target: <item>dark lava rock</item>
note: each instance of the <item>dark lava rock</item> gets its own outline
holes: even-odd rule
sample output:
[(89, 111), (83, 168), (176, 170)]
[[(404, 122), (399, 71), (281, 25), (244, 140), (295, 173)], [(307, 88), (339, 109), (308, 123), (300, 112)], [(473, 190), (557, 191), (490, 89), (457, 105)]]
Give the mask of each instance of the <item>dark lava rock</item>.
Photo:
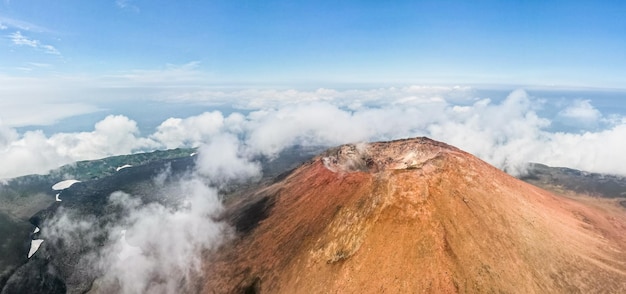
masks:
[(15, 271), (15, 272), (8, 280), (2, 290), (1, 294), (6, 294), (41, 293), (67, 293), (66, 285), (58, 274), (58, 270), (45, 259), (32, 259), (31, 261), (25, 264)]
[(586, 172), (569, 168), (559, 167), (550, 167), (542, 164), (532, 163), (528, 166), (527, 174), (520, 177), (521, 180), (548, 190), (552, 190), (559, 189), (572, 191), (578, 193), (601, 197), (612, 198), (626, 197), (626, 177), (621, 176)]

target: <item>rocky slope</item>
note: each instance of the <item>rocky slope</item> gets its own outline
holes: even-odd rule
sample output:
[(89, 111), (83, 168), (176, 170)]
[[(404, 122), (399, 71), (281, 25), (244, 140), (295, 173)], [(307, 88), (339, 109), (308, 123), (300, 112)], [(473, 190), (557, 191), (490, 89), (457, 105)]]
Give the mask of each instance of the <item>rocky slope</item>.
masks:
[(534, 163), (528, 165), (527, 173), (520, 178), (527, 182), (547, 190), (562, 194), (577, 194), (590, 195), (595, 197), (610, 198), (616, 199), (621, 198), (626, 198), (626, 177), (606, 174), (592, 173), (574, 169), (562, 167), (550, 167), (545, 165)]
[(469, 154), (450, 146), (425, 138), (417, 138), (390, 142), (343, 146), (327, 151), (269, 185), (231, 203), (224, 216), (238, 229), (236, 236), (215, 253), (207, 253), (202, 291), (212, 293), (417, 293), (497, 292), (508, 293), (584, 293), (596, 292), (621, 293), (626, 292), (626, 212), (622, 207), (603, 208), (556, 195), (513, 178)]

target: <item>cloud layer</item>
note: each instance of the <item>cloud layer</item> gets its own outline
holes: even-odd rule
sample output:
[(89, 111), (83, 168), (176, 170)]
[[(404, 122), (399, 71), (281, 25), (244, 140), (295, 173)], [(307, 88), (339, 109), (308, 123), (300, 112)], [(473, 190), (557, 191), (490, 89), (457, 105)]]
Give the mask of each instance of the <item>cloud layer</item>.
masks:
[[(237, 104), (250, 110), (226, 114), (219, 111), (206, 112), (196, 116), (166, 119), (151, 134), (143, 136), (139, 134), (136, 122), (124, 116), (109, 116), (97, 124), (92, 132), (60, 133), (48, 136), (36, 131), (19, 134), (12, 128), (0, 125), (0, 160), (6, 163), (0, 171), (0, 178), (36, 172), (41, 173), (57, 166), (75, 161), (153, 149), (204, 146), (208, 153), (219, 154), (237, 163), (238, 157), (274, 156), (283, 149), (292, 145), (335, 145), (351, 142), (393, 139), (416, 136), (427, 136), (459, 147), (514, 175), (523, 171), (526, 162), (538, 162), (556, 166), (564, 166), (591, 171), (626, 175), (626, 167), (620, 164), (626, 144), (626, 119), (618, 116), (605, 116), (587, 100), (575, 100), (563, 105), (554, 117), (543, 117), (539, 114), (545, 102), (539, 98), (532, 97), (522, 90), (512, 91), (505, 100), (497, 102), (481, 97), (468, 88), (426, 87), (407, 87), (366, 90), (339, 90), (320, 89), (308, 92), (289, 90), (255, 90), (207, 93), (194, 98), (169, 98), (188, 103), (224, 104), (223, 100), (239, 97)], [(578, 126), (574, 132), (550, 132), (551, 124), (565, 122), (571, 126)], [(220, 146), (231, 146), (238, 151), (212, 149), (212, 142), (221, 142)]]
[[(259, 106), (251, 112), (225, 114), (216, 110), (185, 118), (171, 118), (163, 121), (151, 135), (141, 136), (136, 122), (124, 116), (109, 116), (96, 124), (91, 132), (59, 133), (48, 137), (39, 131), (20, 133), (9, 127), (0, 125), (0, 160), (13, 168), (3, 169), (1, 176), (10, 176), (48, 169), (63, 163), (151, 149), (182, 147), (199, 147), (196, 170), (181, 178), (172, 178), (167, 171), (154, 179), (155, 190), (166, 201), (146, 203), (139, 197), (119, 192), (110, 195), (108, 205), (121, 211), (120, 216), (90, 217), (62, 207), (42, 228), (42, 236), (48, 244), (55, 244), (63, 240), (75, 240), (73, 245), (90, 249), (78, 262), (78, 267), (94, 269), (94, 287), (103, 292), (144, 293), (175, 293), (194, 288), (194, 275), (201, 273), (203, 251), (214, 249), (229, 236), (230, 227), (214, 217), (223, 210), (217, 190), (234, 181), (258, 177), (261, 169), (254, 159), (260, 156), (275, 157), (281, 150), (294, 145), (336, 145), (351, 142), (394, 139), (417, 136), (426, 136), (455, 145), (513, 174), (523, 173), (526, 162), (538, 162), (559, 166), (566, 166), (592, 171), (626, 174), (626, 168), (621, 164), (626, 144), (626, 119), (613, 117), (609, 121), (588, 101), (575, 100), (557, 112), (557, 116), (587, 125), (591, 123), (609, 126), (601, 130), (570, 133), (548, 131), (552, 121), (538, 114), (543, 100), (531, 97), (523, 90), (512, 91), (503, 101), (494, 102), (487, 98), (474, 97), (471, 91), (455, 89), (407, 88), (398, 90), (394, 88), (369, 92), (357, 91), (362, 100), (343, 99), (356, 94), (330, 90), (319, 90), (300, 95), (296, 92), (274, 92), (274, 98), (261, 99), (257, 97), (240, 102)], [(72, 285), (80, 284), (86, 278), (70, 274), (67, 281)], [(94, 245), (103, 235), (108, 236), (103, 246)]]
[[(71, 291), (94, 289), (98, 292), (115, 293), (178, 293), (197, 292), (197, 275), (201, 274), (203, 263), (203, 253), (214, 249), (231, 235), (232, 229), (224, 222), (216, 220), (223, 208), (218, 188), (237, 181), (260, 176), (260, 166), (246, 158), (239, 140), (231, 135), (222, 134), (201, 147), (195, 170), (183, 175), (172, 176), (168, 168), (152, 180), (155, 195), (131, 195), (118, 191), (109, 195), (107, 205), (102, 209), (108, 213), (99, 217), (71, 208), (60, 207), (51, 219), (45, 221), (42, 230), (42, 237), (50, 244), (67, 244), (80, 254), (77, 263), (65, 269), (65, 280)], [(85, 136), (103, 135), (113, 128), (125, 129), (127, 135), (134, 132), (134, 124), (123, 117), (108, 117), (96, 126), (96, 131)], [(132, 142), (137, 138), (120, 135), (121, 141)], [(199, 116), (211, 122), (211, 116)], [(190, 121), (199, 121), (195, 117)], [(90, 279), (96, 279), (92, 285)]]
[[(42, 237), (50, 244), (68, 244), (75, 247), (74, 252), (80, 252), (81, 256), (65, 278), (70, 287), (82, 288), (81, 283), (90, 283), (89, 277), (96, 278), (94, 284), (86, 287), (93, 287), (97, 292), (116, 293), (170, 293), (193, 292), (194, 276), (201, 272), (203, 251), (214, 249), (229, 234), (227, 224), (213, 220), (223, 209), (216, 190), (207, 185), (201, 178), (191, 176), (181, 180), (162, 182), (159, 189), (169, 204), (156, 202), (144, 203), (139, 197), (120, 192), (110, 194), (107, 211), (118, 211), (119, 218), (109, 214), (98, 218), (70, 209), (59, 209), (52, 219), (46, 221), (42, 229)], [(100, 245), (102, 239), (107, 241)]]
[(139, 137), (137, 127), (135, 122), (123, 116), (109, 116), (96, 124), (94, 130), (90, 132), (68, 133), (60, 133), (47, 137), (42, 131), (30, 131), (20, 135), (13, 129), (0, 125), (0, 157), (5, 164), (0, 171), (0, 178), (5, 178), (34, 173), (44, 173), (61, 165), (81, 160), (101, 158), (113, 155), (133, 153), (133, 151), (154, 149), (160, 146), (151, 139)]

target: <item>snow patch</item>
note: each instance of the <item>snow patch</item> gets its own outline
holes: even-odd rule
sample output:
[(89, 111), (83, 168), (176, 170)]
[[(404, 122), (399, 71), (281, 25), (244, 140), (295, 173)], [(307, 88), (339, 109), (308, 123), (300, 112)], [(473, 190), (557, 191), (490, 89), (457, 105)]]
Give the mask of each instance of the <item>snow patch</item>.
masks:
[(75, 180), (65, 180), (60, 182), (59, 182), (52, 186), (52, 189), (57, 191), (66, 189), (73, 185), (74, 184), (79, 182), (81, 181)]
[(41, 239), (36, 239), (38, 240), (32, 240), (31, 242), (31, 246), (28, 254), (28, 258), (31, 258), (32, 255), (37, 252), (37, 251), (43, 242), (45, 240)]
[(55, 200), (58, 202), (59, 202), (63, 201), (59, 198), (60, 194), (61, 193), (57, 193), (55, 196)]
[(37, 226), (33, 232), (33, 234), (38, 233), (40, 230), (39, 226), (38, 228)]
[(116, 168), (116, 171), (119, 171), (125, 168), (128, 168), (133, 166), (131, 165), (127, 164)]

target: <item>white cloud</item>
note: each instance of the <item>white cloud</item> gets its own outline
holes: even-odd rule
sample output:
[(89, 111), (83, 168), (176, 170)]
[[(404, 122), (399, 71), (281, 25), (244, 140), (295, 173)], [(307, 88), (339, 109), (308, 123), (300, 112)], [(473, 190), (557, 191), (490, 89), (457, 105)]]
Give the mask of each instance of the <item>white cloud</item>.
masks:
[(3, 124), (2, 120), (0, 120), (0, 150), (2, 150), (7, 147), (10, 143), (16, 140), (19, 136), (17, 132), (13, 129)]
[(246, 155), (241, 143), (235, 136), (228, 134), (224, 134), (212, 138), (210, 143), (202, 146), (199, 150), (197, 165), (198, 163), (197, 172), (208, 179), (217, 186), (221, 186), (223, 184), (234, 180), (250, 178), (260, 175), (260, 166), (249, 159)]
[(300, 91), (292, 89), (260, 89), (226, 90), (204, 89), (183, 91), (175, 93), (165, 93), (156, 99), (166, 102), (193, 103), (210, 105), (221, 104), (232, 104), (236, 107), (247, 109), (272, 108), (281, 107), (290, 104), (298, 104), (319, 101), (331, 102), (336, 105), (354, 110), (364, 106), (385, 105), (389, 103), (410, 104), (418, 104), (431, 103), (439, 101), (447, 101), (459, 103), (468, 102), (472, 100), (473, 89), (468, 87), (418, 86), (410, 86), (406, 87), (391, 87), (385, 88), (340, 90), (321, 88), (311, 91)]
[(534, 143), (541, 151), (534, 155), (534, 160), (543, 163), (554, 166), (569, 167), (590, 171), (624, 175), (626, 175), (626, 169), (623, 164), (625, 159), (624, 151), (626, 147), (626, 121), (621, 121), (623, 122), (608, 129), (595, 132), (588, 131), (583, 133), (559, 133), (551, 134), (550, 141)]
[[(169, 293), (194, 292), (193, 276), (201, 273), (203, 252), (214, 249), (228, 236), (230, 228), (224, 223), (214, 220), (223, 209), (217, 192), (214, 188), (206, 184), (201, 177), (192, 175), (181, 180), (170, 180), (158, 187), (158, 197), (167, 198), (167, 203), (143, 203), (139, 197), (120, 192), (114, 192), (109, 197), (109, 211), (119, 211), (119, 216), (109, 220), (105, 217), (84, 216), (70, 209), (60, 208), (53, 218), (47, 220), (42, 227), (41, 236), (50, 244), (57, 244), (61, 240), (72, 240), (71, 245), (86, 251), (74, 265), (78, 268), (90, 268), (89, 272), (79, 271), (71, 273), (67, 280), (85, 280), (85, 274), (97, 278), (93, 285), (101, 292), (114, 293)], [(107, 241), (103, 246), (99, 245), (98, 239)]]
[[(234, 112), (225, 117), (220, 111), (213, 111), (185, 118), (170, 118), (161, 123), (151, 135), (140, 136), (135, 122), (123, 117), (109, 117), (97, 125), (93, 132), (55, 134), (48, 138), (40, 132), (18, 134), (6, 124), (2, 132), (4, 151), (0, 152), (0, 161), (14, 163), (16, 167), (1, 169), (0, 178), (32, 171), (39, 172), (73, 160), (88, 159), (148, 149), (203, 146), (201, 152), (217, 142), (208, 153), (221, 153), (240, 170), (247, 170), (246, 174), (253, 174), (253, 168), (246, 169), (245, 161), (253, 155), (274, 156), (284, 148), (294, 145), (335, 145), (351, 142), (393, 139), (416, 136), (426, 136), (449, 143), (474, 154), (492, 164), (514, 174), (523, 172), (526, 162), (537, 162), (598, 172), (626, 174), (626, 167), (620, 167), (622, 153), (617, 151), (626, 148), (623, 131), (626, 119), (615, 116), (603, 122), (604, 128), (593, 131), (569, 133), (552, 132), (549, 128), (554, 121), (566, 116), (580, 120), (602, 120), (602, 114), (588, 100), (564, 106), (557, 118), (541, 117), (537, 112), (545, 102), (520, 90), (512, 92), (506, 99), (495, 103), (487, 98), (480, 98), (470, 89), (415, 87), (364, 90), (341, 90), (321, 89), (303, 92), (294, 90), (237, 90), (229, 92), (212, 92), (210, 101), (239, 97), (239, 103), (247, 107), (260, 106), (246, 115)], [(210, 170), (204, 174), (217, 174), (218, 170)], [(230, 146), (222, 150), (214, 146)], [(196, 101), (206, 102), (205, 96)], [(218, 161), (211, 166), (220, 166)]]
[(40, 45), (39, 41), (29, 39), (22, 35), (20, 31), (18, 31), (10, 35), (10, 37), (12, 41), (15, 45), (23, 45), (31, 47), (36, 48)]
[(43, 68), (47, 68), (51, 66), (51, 64), (45, 63), (39, 63), (33, 62), (29, 62), (28, 64), (35, 67)]
[(141, 250), (126, 251), (125, 261), (118, 257), (124, 245), (121, 238), (112, 238), (112, 241), (99, 251), (104, 254), (95, 262), (104, 275), (99, 281), (99, 286), (105, 289), (115, 289), (120, 287), (122, 291), (110, 291), (122, 293), (174, 293), (181, 292), (181, 282), (185, 288), (184, 280), (189, 281), (191, 276), (200, 272), (202, 264), (201, 258), (203, 250), (212, 249), (223, 240), (227, 226), (212, 219), (223, 209), (216, 191), (205, 184), (198, 177), (175, 183), (168, 187), (163, 187), (169, 197), (178, 198), (180, 205), (171, 207), (155, 203), (139, 206), (137, 201), (122, 193), (115, 193), (110, 197), (110, 201), (128, 212), (128, 216), (109, 229), (109, 236), (119, 236), (122, 230), (126, 230), (125, 239), (131, 245)]
[(44, 52), (55, 55), (61, 55), (61, 54), (56, 48), (51, 45), (41, 45), (40, 47), (42, 48)]
[[(354, 89), (341, 90), (322, 88), (306, 91), (291, 89), (272, 89), (266, 88), (242, 89), (232, 86), (216, 86), (220, 81), (218, 76), (202, 70), (200, 62), (194, 61), (179, 65), (167, 65), (159, 69), (141, 69), (121, 71), (100, 76), (84, 75), (58, 75), (41, 78), (35, 77), (24, 77), (0, 75), (0, 84), (6, 85), (0, 89), (0, 96), (29, 101), (35, 104), (41, 101), (75, 101), (98, 100), (103, 101), (136, 99), (138, 93), (153, 100), (169, 103), (191, 103), (201, 105), (231, 105), (238, 108), (251, 109), (279, 108), (286, 105), (319, 101), (331, 102), (336, 105), (354, 110), (363, 107), (385, 105), (389, 103), (418, 104), (446, 101), (453, 103), (469, 103), (475, 100), (474, 89), (467, 87), (418, 86)], [(29, 64), (38, 68), (40, 64)]]
[(109, 116), (96, 124), (93, 132), (68, 133), (59, 133), (48, 137), (40, 131), (29, 131), (20, 136), (16, 136), (16, 131), (0, 126), (0, 143), (4, 143), (0, 147), (0, 161), (4, 163), (0, 171), (0, 179), (33, 173), (44, 173), (49, 170), (75, 161), (100, 158), (114, 155), (127, 154), (140, 150), (151, 150), (162, 146), (152, 140), (138, 136), (139, 133), (135, 122), (123, 116)]
[(125, 8), (128, 4), (128, 0), (116, 0), (115, 3), (119, 8)]
[(201, 143), (209, 141), (212, 136), (222, 132), (222, 128), (224, 124), (224, 118), (221, 112), (215, 111), (213, 112), (207, 112), (197, 116), (190, 117), (185, 119), (175, 118), (168, 119), (159, 125), (155, 133), (151, 137), (165, 145), (166, 148), (174, 148), (182, 146), (198, 147)]
[(366, 125), (367, 121), (361, 116), (355, 116), (328, 103), (315, 102), (310, 103), (286, 106), (280, 109), (255, 112), (251, 114), (247, 123), (246, 145), (262, 154), (273, 156), (286, 147), (297, 144), (316, 145), (332, 145), (342, 142), (348, 142), (364, 140), (372, 133), (368, 130), (376, 124)]
[[(517, 90), (500, 103), (493, 103), (488, 99), (478, 100), (469, 105), (460, 106), (447, 101), (451, 99), (432, 99), (438, 96), (426, 96), (419, 99), (390, 99), (389, 104), (378, 107), (363, 107), (357, 110), (342, 109), (337, 102), (312, 102), (253, 112), (246, 117), (243, 133), (246, 147), (270, 156), (286, 147), (295, 144), (315, 145), (320, 144), (331, 145), (359, 141), (382, 140), (424, 135), (449, 143), (472, 153), (496, 166), (514, 174), (523, 172), (526, 162), (540, 162), (598, 172), (626, 174), (626, 168), (620, 168), (617, 159), (623, 154), (617, 150), (626, 148), (626, 141), (620, 132), (625, 126), (624, 120), (615, 124), (611, 129), (600, 132), (588, 132), (584, 134), (552, 133), (547, 130), (551, 123), (550, 119), (539, 116), (536, 111), (541, 107), (542, 101), (528, 96), (526, 92)], [(609, 150), (612, 152), (601, 152), (597, 150)], [(472, 99), (461, 99), (468, 102)]]
[(205, 86), (212, 80), (211, 75), (200, 70), (200, 62), (196, 61), (192, 61), (181, 65), (167, 64), (164, 68), (156, 69), (135, 69), (107, 75), (100, 78), (98, 82), (100, 86), (104, 85), (114, 87), (149, 87), (161, 90), (165, 93), (171, 93), (170, 87), (177, 88), (176, 94), (180, 89), (193, 88), (201, 86)]
[(550, 125), (550, 121), (544, 118), (540, 118), (533, 110), (533, 102), (524, 91), (517, 90), (511, 93), (505, 100), (498, 104), (493, 104), (488, 100), (482, 100), (475, 103), (469, 110), (460, 114), (452, 108), (452, 112), (446, 111), (446, 118), (437, 123), (430, 123), (427, 127), (427, 135), (465, 150), (496, 166), (514, 174), (521, 173), (526, 162), (532, 161), (535, 154), (541, 151), (537, 143), (549, 140), (549, 134), (543, 130)]
[(159, 147), (156, 143), (149, 139), (139, 137), (139, 131), (135, 122), (123, 116), (109, 116), (95, 125), (94, 131), (90, 132), (72, 133), (67, 134), (61, 133), (51, 136), (48, 140), (61, 156), (79, 158), (100, 158), (112, 155), (121, 154), (129, 154), (136, 150), (149, 149)]
[(0, 30), (5, 30), (9, 28), (5, 25), (1, 23), (0, 24)]
[(9, 28), (13, 28), (26, 31), (45, 33), (46, 32), (51, 32), (51, 30), (47, 28), (40, 26), (30, 22), (0, 16), (0, 26), (4, 26), (4, 30)]
[(10, 39), (12, 40), (13, 44), (20, 46), (26, 46), (34, 48), (42, 51), (49, 54), (57, 55), (61, 55), (57, 49), (51, 45), (46, 44), (42, 44), (39, 40), (30, 39), (25, 36), (19, 31), (9, 34)]
[(584, 127), (588, 128), (597, 126), (601, 119), (602, 119), (602, 115), (600, 111), (591, 105), (591, 100), (575, 100), (575, 101), (559, 112), (557, 117), (558, 121), (566, 125), (578, 127)]

